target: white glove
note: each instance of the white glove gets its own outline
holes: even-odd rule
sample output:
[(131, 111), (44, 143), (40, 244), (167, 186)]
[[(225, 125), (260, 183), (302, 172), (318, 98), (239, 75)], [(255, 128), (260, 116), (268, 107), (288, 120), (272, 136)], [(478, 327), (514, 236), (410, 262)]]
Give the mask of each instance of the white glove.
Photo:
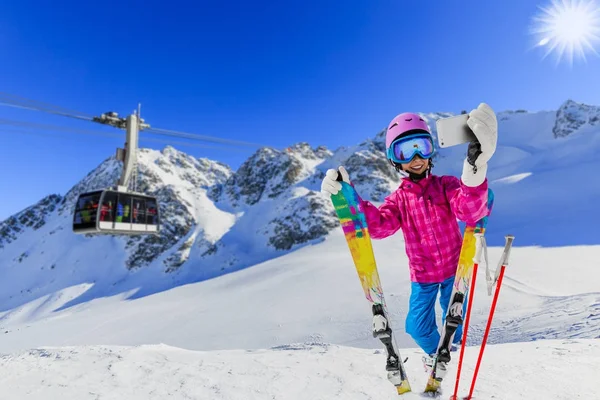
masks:
[(486, 177), (487, 169), (487, 163), (495, 152), (497, 141), (497, 119), (495, 114), (489, 105), (482, 103), (477, 108), (471, 111), (467, 120), (468, 125), (477, 138), (477, 142), (472, 142), (469, 146), (468, 155), (463, 164), (463, 171), (461, 179), (466, 186), (476, 187), (483, 183)]
[(491, 157), (495, 153), (497, 141), (497, 133), (498, 129), (496, 115), (489, 105), (482, 103), (477, 108), (471, 111), (467, 120), (468, 125), (476, 136), (481, 147), (481, 154), (478, 155), (474, 161), (474, 164), (478, 167), (488, 162)]
[(342, 186), (341, 184), (337, 179), (338, 175), (338, 171), (341, 175), (344, 182), (351, 184), (348, 173), (343, 166), (340, 166), (337, 171), (336, 169), (329, 169), (326, 173), (321, 186), (321, 192), (326, 195), (329, 196), (337, 194), (341, 190)]

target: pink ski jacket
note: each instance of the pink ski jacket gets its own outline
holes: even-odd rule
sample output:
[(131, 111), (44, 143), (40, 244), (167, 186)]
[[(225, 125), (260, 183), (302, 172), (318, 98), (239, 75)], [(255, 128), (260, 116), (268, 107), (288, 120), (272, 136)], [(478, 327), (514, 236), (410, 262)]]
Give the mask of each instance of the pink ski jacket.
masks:
[(369, 202), (361, 199), (361, 204), (365, 212), (370, 234), (373, 239), (384, 239), (401, 229), (404, 236), (406, 253), (408, 257), (411, 281), (421, 283), (438, 283), (456, 274), (462, 242), (462, 238), (457, 219), (473, 225), (480, 219), (487, 215), (488, 185), (487, 179), (477, 187), (467, 187), (455, 176), (439, 176), (431, 175), (416, 183), (405, 177), (397, 190), (388, 196), (379, 208)]

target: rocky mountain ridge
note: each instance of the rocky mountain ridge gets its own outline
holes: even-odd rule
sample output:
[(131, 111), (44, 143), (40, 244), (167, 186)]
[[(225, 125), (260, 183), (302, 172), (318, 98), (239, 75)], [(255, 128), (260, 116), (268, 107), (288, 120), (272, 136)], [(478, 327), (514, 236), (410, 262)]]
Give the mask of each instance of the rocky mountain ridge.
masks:
[[(190, 156), (169, 146), (160, 151), (141, 148), (138, 163), (137, 191), (157, 196), (163, 223), (160, 236), (112, 237), (112, 242), (125, 268), (135, 270), (153, 265), (167, 273), (179, 271), (185, 265), (197, 276), (212, 276), (269, 258), (319, 239), (338, 225), (330, 202), (319, 193), (321, 179), (328, 168), (343, 164), (350, 171), (353, 183), (363, 198), (379, 203), (398, 186), (400, 177), (384, 157), (384, 130), (380, 130), (376, 135), (355, 146), (342, 147), (333, 151), (322, 146), (314, 148), (307, 143), (298, 143), (284, 150), (260, 148), (235, 171), (221, 162)], [(92, 237), (81, 237), (71, 233), (71, 215), (77, 196), (83, 192), (114, 186), (121, 172), (121, 163), (112, 157), (105, 160), (64, 195), (52, 194), (0, 223), (0, 264), (8, 267), (19, 264), (21, 268), (37, 268), (39, 261), (28, 261), (28, 255), (45, 253), (48, 237), (58, 234), (65, 245), (63, 251), (52, 260), (45, 259), (45, 264), (69, 264), (71, 246), (84, 247), (91, 257), (86, 261), (94, 263), (93, 255), (102, 253), (108, 242)], [(552, 127), (540, 127), (559, 140), (589, 127), (600, 127), (600, 108), (568, 100), (557, 110)], [(437, 170), (451, 169), (463, 161), (457, 149), (441, 149), (434, 160)], [(516, 117), (535, 119), (537, 114), (519, 110), (499, 113), (499, 124), (517, 122)], [(451, 113), (423, 114), (436, 137), (435, 120)]]

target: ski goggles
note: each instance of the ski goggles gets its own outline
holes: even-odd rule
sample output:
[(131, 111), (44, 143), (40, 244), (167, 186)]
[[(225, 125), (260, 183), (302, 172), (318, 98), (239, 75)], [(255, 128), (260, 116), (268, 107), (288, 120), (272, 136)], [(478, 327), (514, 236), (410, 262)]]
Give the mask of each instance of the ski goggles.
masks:
[(433, 142), (429, 134), (416, 134), (394, 140), (387, 150), (387, 158), (397, 163), (409, 163), (417, 154), (424, 159), (428, 159), (432, 157), (434, 153), (434, 149)]

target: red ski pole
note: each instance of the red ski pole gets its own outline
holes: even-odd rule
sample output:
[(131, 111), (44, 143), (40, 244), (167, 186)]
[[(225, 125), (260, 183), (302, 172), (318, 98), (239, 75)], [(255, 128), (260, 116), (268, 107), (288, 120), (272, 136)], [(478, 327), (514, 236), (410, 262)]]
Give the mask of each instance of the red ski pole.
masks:
[(469, 290), (469, 295), (465, 322), (463, 328), (463, 333), (461, 349), (459, 357), (455, 386), (453, 395), (450, 400), (455, 400), (457, 396), (464, 354), (464, 352), (466, 345), (471, 310), (473, 302), (474, 291), (478, 267), (480, 260), (480, 255), (481, 247), (484, 243), (482, 240), (482, 234), (480, 233), (475, 234), (476, 242), (476, 249), (472, 273), (471, 284)]
[(488, 320), (477, 362), (469, 393), (465, 400), (471, 400), (474, 389), (483, 354), (489, 333), (493, 317), (504, 274), (505, 268), (508, 264), (508, 259), (514, 236), (512, 235), (505, 235), (506, 242), (505, 247), (502, 257), (499, 275), (497, 270), (497, 285), (492, 303)]

